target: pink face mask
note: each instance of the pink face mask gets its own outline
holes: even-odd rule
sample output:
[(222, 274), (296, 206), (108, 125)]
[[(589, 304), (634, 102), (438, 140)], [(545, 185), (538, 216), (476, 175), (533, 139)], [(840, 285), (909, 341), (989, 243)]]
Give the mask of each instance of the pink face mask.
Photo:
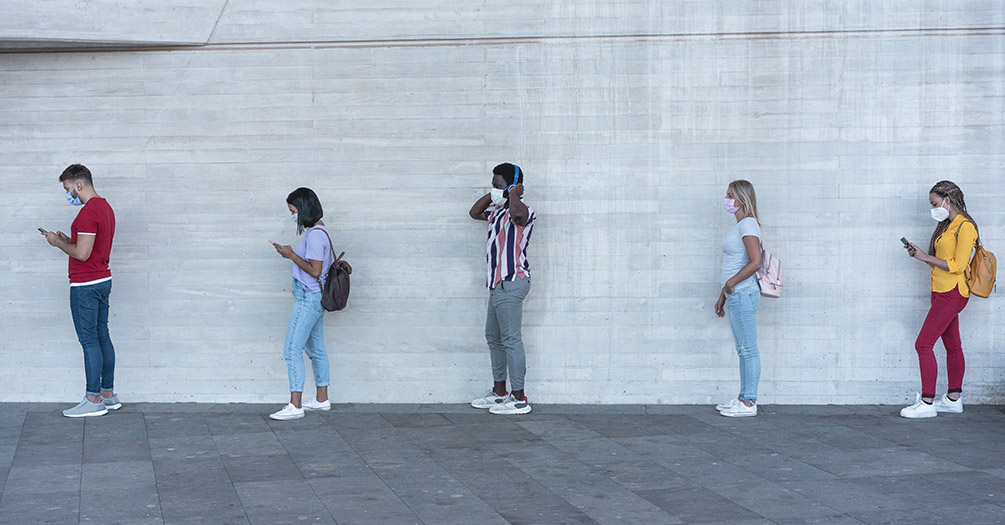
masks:
[(735, 199), (727, 197), (723, 201), (723, 206), (726, 212), (731, 214), (735, 214), (739, 210), (739, 206), (737, 206)]

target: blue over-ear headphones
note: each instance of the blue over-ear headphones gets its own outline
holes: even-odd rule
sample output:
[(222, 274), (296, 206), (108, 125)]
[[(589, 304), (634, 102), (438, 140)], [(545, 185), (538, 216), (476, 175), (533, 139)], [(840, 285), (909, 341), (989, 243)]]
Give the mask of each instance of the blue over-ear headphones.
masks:
[(520, 171), (520, 167), (514, 164), (515, 173), (514, 176), (514, 181), (511, 185), (506, 188), (506, 192), (507, 192), (512, 188), (519, 183)]

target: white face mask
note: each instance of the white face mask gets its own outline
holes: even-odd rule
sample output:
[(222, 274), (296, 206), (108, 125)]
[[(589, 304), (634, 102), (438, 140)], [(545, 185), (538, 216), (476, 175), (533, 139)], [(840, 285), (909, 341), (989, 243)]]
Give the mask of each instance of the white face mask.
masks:
[(291, 215), (292, 221), (298, 224), (298, 213), (295, 213)]
[(505, 204), (507, 200), (504, 196), (504, 189), (492, 188), (490, 194), (491, 194), (492, 204), (497, 206), (501, 206)]
[(946, 220), (950, 217), (950, 212), (944, 207), (945, 201), (944, 199), (943, 205), (931, 209), (931, 216), (934, 221), (941, 222)]

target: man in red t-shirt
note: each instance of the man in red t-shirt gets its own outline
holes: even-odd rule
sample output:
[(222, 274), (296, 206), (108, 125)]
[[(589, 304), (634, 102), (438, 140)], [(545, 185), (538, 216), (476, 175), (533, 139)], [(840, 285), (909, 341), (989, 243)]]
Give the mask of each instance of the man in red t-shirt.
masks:
[(71, 225), (70, 237), (62, 232), (42, 232), (48, 242), (69, 255), (70, 306), (77, 337), (83, 349), (86, 381), (86, 393), (84, 399), (74, 407), (63, 411), (64, 416), (71, 417), (101, 416), (122, 406), (113, 390), (115, 355), (108, 329), (109, 299), (111, 288), (111, 273), (108, 266), (115, 228), (114, 212), (107, 202), (95, 192), (90, 171), (83, 165), (75, 164), (66, 168), (59, 178), (70, 204), (83, 207)]

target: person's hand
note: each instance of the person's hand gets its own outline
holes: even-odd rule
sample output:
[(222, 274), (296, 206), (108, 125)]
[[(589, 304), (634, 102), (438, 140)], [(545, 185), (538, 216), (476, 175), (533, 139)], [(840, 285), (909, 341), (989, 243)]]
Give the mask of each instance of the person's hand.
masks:
[(42, 234), (50, 245), (55, 246), (60, 239), (57, 233), (51, 232), (46, 232)]
[(909, 243), (905, 248), (907, 251), (909, 256), (921, 260), (924, 253), (914, 243)]
[(524, 190), (522, 183), (521, 184), (517, 184), (510, 189), (509, 192), (512, 197), (514, 195), (518, 198), (522, 197)]
[(290, 259), (294, 253), (292, 248), (288, 245), (274, 244), (276, 250), (283, 258)]
[(734, 292), (733, 286), (728, 283), (728, 280), (725, 285), (723, 287), (723, 292), (728, 295), (732, 295)]
[(719, 298), (715, 304), (714, 309), (717, 316), (721, 318), (725, 316), (724, 306), (725, 304), (725, 294), (720, 294)]
[(58, 239), (64, 242), (69, 243), (70, 239), (67, 235), (60, 231), (57, 231), (56, 234), (58, 237)]

